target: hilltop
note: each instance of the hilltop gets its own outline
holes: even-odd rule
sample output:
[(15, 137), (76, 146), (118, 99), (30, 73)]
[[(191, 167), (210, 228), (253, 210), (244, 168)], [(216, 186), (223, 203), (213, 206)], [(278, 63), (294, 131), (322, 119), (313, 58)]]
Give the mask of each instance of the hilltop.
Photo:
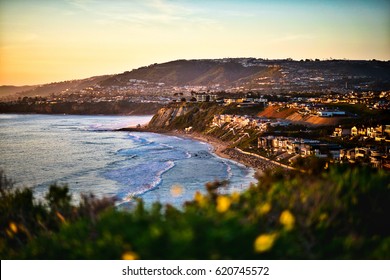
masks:
[(63, 94), (118, 94), (170, 96), (174, 93), (182, 93), (189, 95), (194, 92), (208, 91), (213, 92), (226, 92), (259, 91), (267, 93), (312, 92), (334, 91), (339, 92), (347, 90), (388, 90), (390, 86), (390, 62), (372, 60), (371, 61), (335, 60), (307, 60), (295, 61), (290, 59), (274, 60), (251, 58), (228, 58), (218, 59), (179, 60), (158, 64), (154, 64), (118, 74), (100, 76), (77, 80), (59, 82), (41, 85), (17, 87), (7, 86), (0, 87), (0, 96), (13, 95), (20, 97), (29, 96), (45, 96)]

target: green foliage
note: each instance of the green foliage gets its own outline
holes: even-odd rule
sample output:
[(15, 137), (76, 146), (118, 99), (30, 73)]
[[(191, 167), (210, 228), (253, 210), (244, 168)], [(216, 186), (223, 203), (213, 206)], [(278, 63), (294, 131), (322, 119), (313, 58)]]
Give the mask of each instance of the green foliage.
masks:
[[(71, 197), (67, 186), (63, 186), (51, 185), (44, 201), (39, 201), (34, 199), (32, 190), (28, 188), (19, 189), (13, 187), (12, 181), (5, 176), (2, 170), (0, 170), (0, 256), (2, 259), (23, 258), (22, 250), (24, 250), (25, 246), (43, 235), (51, 236), (53, 233), (58, 232), (63, 225), (73, 224), (75, 221), (87, 218), (89, 222), (94, 221), (99, 212), (113, 205), (112, 201), (108, 199), (98, 200), (90, 196), (83, 196), (80, 205), (76, 207), (71, 204)], [(48, 248), (44, 245), (43, 248)]]
[(1, 258), (54, 259), (227, 259), (390, 259), (390, 221), (387, 216), (390, 211), (390, 175), (386, 172), (365, 168), (353, 169), (340, 166), (318, 173), (291, 173), (283, 171), (263, 174), (258, 177), (259, 182), (240, 194), (221, 195), (219, 189), (224, 187), (224, 181), (206, 184), (206, 194), (197, 193), (192, 201), (187, 202), (182, 209), (156, 203), (150, 207), (145, 207), (142, 200), (138, 201), (135, 208), (129, 212), (118, 211), (112, 208), (96, 207), (102, 203), (94, 199), (84, 199), (82, 204), (72, 209), (73, 218), (65, 217), (66, 222), (59, 221), (59, 230), (51, 228), (47, 231), (37, 230), (19, 246), (14, 237), (3, 233), (12, 229), (9, 223), (13, 221), (32, 232), (34, 228), (25, 221), (33, 221), (40, 214), (45, 225), (55, 211), (65, 211), (69, 205), (68, 192), (63, 189), (52, 189), (47, 196), (48, 208), (32, 202), (32, 192), (16, 190), (1, 196)]

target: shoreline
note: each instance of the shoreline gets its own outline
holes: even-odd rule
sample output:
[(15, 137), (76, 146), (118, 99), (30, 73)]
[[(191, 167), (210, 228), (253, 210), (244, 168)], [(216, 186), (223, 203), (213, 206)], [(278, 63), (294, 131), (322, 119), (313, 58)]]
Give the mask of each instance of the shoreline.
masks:
[(272, 170), (281, 167), (270, 160), (267, 160), (245, 153), (239, 149), (235, 148), (230, 148), (229, 145), (230, 144), (220, 140), (212, 136), (204, 135), (198, 132), (186, 133), (178, 131), (173, 131), (165, 134), (170, 135), (177, 136), (191, 139), (210, 144), (213, 149), (213, 153), (222, 158), (234, 161), (239, 163), (249, 168), (254, 168), (255, 174), (259, 172), (263, 172), (267, 170)]
[(219, 157), (237, 162), (249, 168), (254, 168), (255, 174), (259, 172), (263, 172), (267, 170), (273, 170), (281, 167), (286, 168), (286, 167), (276, 162), (276, 163), (271, 160), (267, 159), (244, 152), (236, 148), (230, 148), (229, 145), (230, 143), (222, 141), (215, 137), (202, 134), (198, 132), (194, 132), (186, 133), (182, 131), (176, 130), (167, 130), (149, 129), (145, 127), (138, 128), (125, 128), (119, 129), (119, 131), (140, 132), (149, 132), (174, 136), (191, 139), (194, 140), (209, 144), (212, 148), (212, 152)]

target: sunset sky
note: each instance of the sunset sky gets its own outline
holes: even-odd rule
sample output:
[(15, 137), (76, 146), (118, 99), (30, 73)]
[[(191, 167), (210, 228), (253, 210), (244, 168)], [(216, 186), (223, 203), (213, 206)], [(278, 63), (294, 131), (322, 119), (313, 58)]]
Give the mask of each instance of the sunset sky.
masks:
[(89, 77), (96, 75), (119, 73), (150, 64), (179, 59), (241, 57), (272, 58), (313, 58), (326, 59), (333, 58), (390, 60), (390, 0), (347, 0), (343, 1), (329, 0), (304, 0), (298, 1), (276, 0), (240, 0), (234, 1), (224, 0), (77, 0), (0, 0), (0, 85), (16, 85), (37, 84)]

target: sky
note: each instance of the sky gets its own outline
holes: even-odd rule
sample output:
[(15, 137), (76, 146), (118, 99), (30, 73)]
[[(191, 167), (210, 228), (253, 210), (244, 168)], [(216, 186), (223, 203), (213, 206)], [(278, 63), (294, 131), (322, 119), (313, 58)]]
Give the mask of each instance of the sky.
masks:
[(233, 57), (249, 57), (275, 59), (289, 58), (298, 59), (368, 59), (390, 60), (390, 0), (301, 0), (297, 1), (277, 0), (61, 0), (0, 0), (0, 85), (31, 85), (83, 78), (99, 75), (120, 73), (151, 64), (180, 59), (218, 58)]

